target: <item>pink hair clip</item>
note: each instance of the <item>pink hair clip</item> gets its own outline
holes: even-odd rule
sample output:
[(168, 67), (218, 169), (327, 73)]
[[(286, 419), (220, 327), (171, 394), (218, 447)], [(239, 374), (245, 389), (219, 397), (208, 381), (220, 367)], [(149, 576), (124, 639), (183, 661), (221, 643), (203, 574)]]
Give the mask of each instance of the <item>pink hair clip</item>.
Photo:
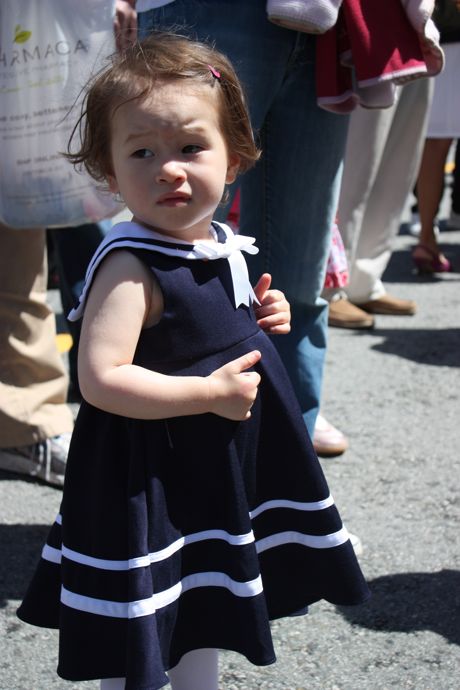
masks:
[(216, 79), (220, 79), (221, 77), (221, 76), (220, 72), (215, 69), (215, 68), (210, 65), (208, 65), (209, 68), (211, 72)]

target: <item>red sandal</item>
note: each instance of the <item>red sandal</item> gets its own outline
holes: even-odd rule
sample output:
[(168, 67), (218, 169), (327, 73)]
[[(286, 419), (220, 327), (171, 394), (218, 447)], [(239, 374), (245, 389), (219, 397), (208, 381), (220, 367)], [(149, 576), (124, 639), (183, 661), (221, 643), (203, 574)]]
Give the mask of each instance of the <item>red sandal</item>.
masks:
[[(412, 251), (412, 259), (417, 269), (420, 274), (429, 274), (451, 272), (452, 270), (452, 266), (450, 261), (424, 244), (417, 244)], [(421, 249), (427, 256), (415, 256), (417, 249)]]

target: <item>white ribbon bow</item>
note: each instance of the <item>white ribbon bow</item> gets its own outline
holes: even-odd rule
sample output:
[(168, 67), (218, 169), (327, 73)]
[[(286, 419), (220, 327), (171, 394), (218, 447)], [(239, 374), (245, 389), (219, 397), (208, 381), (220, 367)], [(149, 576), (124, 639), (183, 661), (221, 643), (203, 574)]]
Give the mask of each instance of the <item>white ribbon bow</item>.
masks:
[(203, 241), (198, 241), (193, 244), (193, 252), (199, 259), (213, 260), (223, 258), (227, 258), (230, 268), (232, 277), (235, 305), (236, 308), (242, 304), (249, 307), (252, 301), (260, 304), (255, 294), (250, 282), (246, 262), (241, 252), (244, 251), (252, 255), (258, 254), (259, 249), (254, 246), (255, 238), (239, 235), (229, 234), (224, 227), (226, 234), (226, 242), (222, 243)]

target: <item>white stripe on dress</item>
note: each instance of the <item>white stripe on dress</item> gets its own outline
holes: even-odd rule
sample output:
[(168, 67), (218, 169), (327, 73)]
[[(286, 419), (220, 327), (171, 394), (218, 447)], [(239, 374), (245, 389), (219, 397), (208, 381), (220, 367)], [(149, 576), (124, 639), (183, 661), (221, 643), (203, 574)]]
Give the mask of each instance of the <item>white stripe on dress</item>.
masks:
[(50, 546), (46, 543), (42, 550), (42, 557), (43, 559), (56, 564), (60, 564), (61, 562), (62, 554), (61, 550)]
[(261, 577), (259, 576), (253, 580), (244, 582), (239, 582), (220, 572), (206, 572), (186, 576), (178, 583), (167, 590), (155, 594), (145, 599), (129, 602), (119, 602), (95, 598), (77, 594), (63, 587), (61, 589), (61, 602), (65, 605), (78, 610), (93, 614), (119, 618), (135, 618), (153, 614), (158, 609), (168, 605), (175, 601), (185, 592), (198, 587), (222, 587), (239, 597), (252, 597), (260, 594), (263, 590)]
[(294, 531), (287, 531), (271, 535), (256, 542), (256, 549), (259, 554), (269, 549), (279, 546), (291, 544), (296, 544), (317, 549), (324, 549), (336, 547), (348, 541), (349, 535), (345, 527), (338, 531), (324, 536), (308, 535)]
[(214, 539), (225, 541), (232, 546), (240, 546), (252, 543), (254, 542), (254, 535), (252, 531), (246, 534), (240, 535), (233, 535), (223, 530), (207, 530), (182, 537), (166, 547), (156, 552), (126, 560), (114, 560), (97, 558), (83, 554), (68, 548), (64, 544), (62, 547), (62, 555), (69, 560), (91, 567), (107, 570), (120, 571), (129, 570), (142, 567), (146, 567), (155, 562), (159, 562), (168, 558), (187, 545), (195, 543)]
[(319, 501), (309, 502), (301, 502), (283, 499), (276, 499), (267, 501), (261, 504), (249, 513), (252, 520), (262, 513), (268, 510), (283, 508), (295, 510), (313, 512), (313, 511), (326, 509), (334, 504), (333, 498), (330, 494), (327, 498)]

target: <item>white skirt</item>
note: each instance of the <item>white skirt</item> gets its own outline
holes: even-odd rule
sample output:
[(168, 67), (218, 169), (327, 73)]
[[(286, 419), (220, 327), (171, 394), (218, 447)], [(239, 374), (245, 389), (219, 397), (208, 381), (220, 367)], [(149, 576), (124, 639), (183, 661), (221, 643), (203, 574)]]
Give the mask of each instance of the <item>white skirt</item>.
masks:
[(460, 43), (449, 43), (442, 46), (445, 53), (445, 69), (435, 78), (434, 93), (430, 113), (426, 138), (460, 138)]

